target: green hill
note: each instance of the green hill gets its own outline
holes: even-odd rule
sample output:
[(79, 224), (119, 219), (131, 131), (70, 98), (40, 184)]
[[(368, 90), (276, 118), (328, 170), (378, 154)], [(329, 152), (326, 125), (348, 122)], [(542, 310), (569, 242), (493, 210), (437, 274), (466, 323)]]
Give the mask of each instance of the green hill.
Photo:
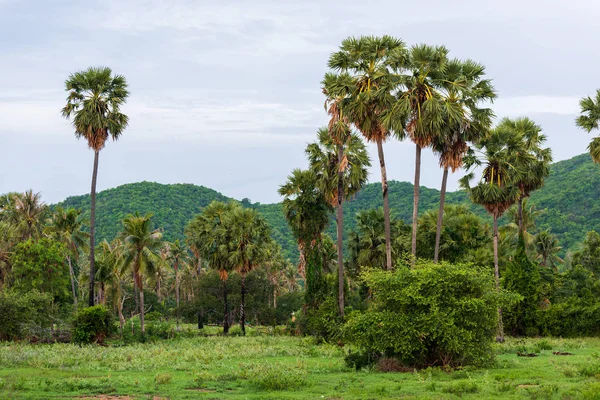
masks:
[[(185, 225), (198, 213), (213, 200), (226, 201), (231, 199), (211, 189), (190, 184), (173, 184), (167, 185), (149, 182), (141, 182), (121, 186), (97, 193), (97, 240), (114, 238), (121, 229), (121, 221), (126, 214), (137, 212), (144, 213), (153, 212), (155, 224), (163, 228), (166, 240), (182, 239)], [(550, 174), (545, 187), (532, 195), (532, 202), (545, 211), (538, 219), (538, 227), (550, 228), (558, 237), (563, 248), (570, 249), (582, 241), (587, 231), (600, 229), (600, 166), (594, 164), (588, 154), (584, 154), (552, 165)], [(281, 203), (271, 204), (252, 203), (244, 198), (242, 205), (258, 209), (271, 225), (274, 237), (282, 246), (288, 256), (293, 258), (297, 256), (297, 249), (281, 210)], [(360, 210), (382, 206), (380, 183), (371, 183), (345, 205), (345, 232), (354, 228), (354, 215)], [(412, 215), (413, 185), (406, 182), (389, 181), (390, 207), (395, 216), (409, 223)], [(421, 187), (420, 212), (439, 207), (439, 190)], [(447, 194), (447, 204), (468, 204), (477, 214), (486, 217), (484, 208), (471, 204), (465, 192), (459, 191)], [(89, 214), (89, 195), (68, 197), (60, 206), (81, 208)], [(333, 223), (329, 228), (329, 234), (335, 236)]]

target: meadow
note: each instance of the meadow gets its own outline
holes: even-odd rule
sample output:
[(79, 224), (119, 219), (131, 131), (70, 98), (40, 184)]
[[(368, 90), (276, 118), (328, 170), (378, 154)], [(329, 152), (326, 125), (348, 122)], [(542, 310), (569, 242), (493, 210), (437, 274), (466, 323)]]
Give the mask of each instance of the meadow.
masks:
[[(451, 370), (433, 367), (427, 369), (385, 373), (372, 368), (356, 371), (345, 366), (344, 357), (351, 348), (318, 343), (311, 337), (272, 336), (266, 328), (250, 328), (247, 337), (216, 335), (217, 328), (205, 327), (205, 336), (194, 336), (190, 325), (182, 337), (146, 343), (125, 344), (113, 341), (104, 347), (95, 345), (7, 343), (0, 344), (0, 399), (61, 399), (65, 398), (108, 399), (392, 399), (400, 398), (411, 399), (501, 398), (512, 399), (600, 399), (600, 338), (570, 339), (508, 339), (506, 343), (496, 345), (496, 364), (486, 369), (467, 368)], [(518, 353), (537, 354), (533, 357), (519, 357)], [(570, 353), (556, 356), (555, 352)]]

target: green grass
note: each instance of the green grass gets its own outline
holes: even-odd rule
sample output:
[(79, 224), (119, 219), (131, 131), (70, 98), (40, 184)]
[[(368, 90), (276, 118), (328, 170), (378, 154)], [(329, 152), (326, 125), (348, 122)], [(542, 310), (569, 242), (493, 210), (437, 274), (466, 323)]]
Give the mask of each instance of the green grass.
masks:
[[(373, 370), (353, 371), (345, 367), (343, 357), (348, 349), (330, 345), (316, 345), (312, 339), (269, 335), (251, 329), (247, 337), (197, 336), (150, 343), (127, 345), (113, 343), (107, 347), (79, 346), (67, 344), (37, 345), (14, 343), (0, 343), (0, 399), (103, 398), (102, 395), (134, 398), (279, 399), (498, 399), (600, 399), (600, 339), (510, 339), (504, 344), (497, 346), (497, 364), (490, 369), (465, 368), (448, 372), (438, 368), (405, 373), (380, 373)], [(538, 357), (517, 357), (517, 351), (537, 353)], [(571, 352), (569, 356), (552, 355), (553, 351)]]

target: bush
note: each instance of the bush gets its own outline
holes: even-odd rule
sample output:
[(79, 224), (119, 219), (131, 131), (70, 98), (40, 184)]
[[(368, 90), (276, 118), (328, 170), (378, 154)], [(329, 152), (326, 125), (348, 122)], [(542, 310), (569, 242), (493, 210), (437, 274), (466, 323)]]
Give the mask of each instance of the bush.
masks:
[(84, 308), (77, 312), (73, 325), (72, 337), (74, 342), (79, 344), (96, 343), (102, 343), (105, 337), (109, 334), (111, 323), (111, 315), (107, 309), (101, 305), (96, 305), (96, 306)]
[(341, 330), (342, 322), (339, 316), (337, 299), (330, 296), (315, 309), (308, 309), (305, 315), (300, 315), (297, 321), (302, 334), (313, 336), (319, 341), (336, 342), (341, 338)]
[(9, 340), (22, 339), (27, 336), (27, 327), (32, 325), (43, 328), (47, 327), (51, 325), (52, 305), (52, 296), (48, 293), (41, 293), (34, 290), (26, 293), (20, 293), (12, 291), (0, 291), (0, 340)]
[(422, 367), (428, 365), (458, 366), (463, 365), (485, 365), (493, 360), (493, 339), (497, 325), (497, 309), (500, 304), (516, 300), (518, 296), (496, 291), (491, 274), (476, 267), (456, 265), (423, 263), (412, 269), (402, 267), (394, 272), (375, 270), (367, 271), (360, 276), (372, 293), (373, 299), (367, 312), (355, 312), (349, 315), (348, 320), (343, 329), (345, 339), (366, 353), (376, 353), (382, 356), (396, 358), (403, 365), (409, 367)]

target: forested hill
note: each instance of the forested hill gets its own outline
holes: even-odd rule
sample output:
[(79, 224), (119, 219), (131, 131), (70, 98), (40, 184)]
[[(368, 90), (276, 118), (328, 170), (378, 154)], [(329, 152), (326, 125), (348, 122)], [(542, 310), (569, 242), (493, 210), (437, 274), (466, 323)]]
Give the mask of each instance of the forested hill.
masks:
[[(182, 239), (185, 225), (198, 213), (213, 200), (226, 201), (231, 199), (215, 191), (201, 186), (189, 184), (175, 184), (167, 185), (149, 182), (141, 182), (122, 186), (97, 193), (97, 240), (114, 238), (122, 227), (121, 222), (125, 215), (136, 212), (144, 213), (153, 212), (155, 225), (163, 228), (166, 240)], [(578, 244), (589, 230), (600, 230), (600, 166), (593, 164), (589, 155), (585, 154), (552, 165), (545, 187), (531, 196), (538, 209), (547, 209), (538, 219), (538, 227), (550, 228), (558, 237), (562, 246), (566, 249), (572, 248)], [(271, 204), (252, 203), (244, 198), (242, 205), (258, 209), (271, 225), (274, 237), (282, 246), (289, 257), (296, 257), (297, 251), (293, 238), (282, 213), (281, 203)], [(352, 200), (345, 205), (345, 230), (350, 231), (354, 226), (354, 215), (360, 210), (382, 206), (380, 182), (368, 185)], [(395, 216), (409, 223), (412, 215), (413, 186), (409, 183), (389, 181), (390, 206)], [(438, 207), (439, 190), (421, 187), (420, 212)], [(447, 194), (448, 204), (466, 203), (481, 216), (486, 216), (483, 208), (471, 204), (465, 192), (460, 191)], [(61, 206), (81, 208), (89, 214), (89, 195), (68, 197)], [(335, 234), (332, 225), (329, 233)]]

